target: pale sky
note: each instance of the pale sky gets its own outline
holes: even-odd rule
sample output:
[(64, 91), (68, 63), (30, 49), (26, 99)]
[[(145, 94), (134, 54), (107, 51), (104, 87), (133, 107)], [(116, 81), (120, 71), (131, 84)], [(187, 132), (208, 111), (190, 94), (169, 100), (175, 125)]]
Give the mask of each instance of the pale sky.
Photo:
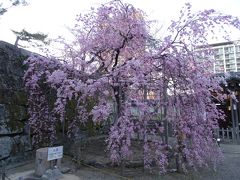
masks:
[[(13, 44), (15, 41), (15, 35), (10, 31), (13, 30), (20, 31), (24, 29), (32, 33), (38, 32), (42, 32), (48, 34), (50, 38), (55, 38), (60, 35), (65, 36), (68, 32), (67, 27), (71, 27), (74, 23), (75, 18), (77, 14), (87, 12), (92, 6), (96, 6), (102, 3), (110, 2), (107, 0), (28, 0), (29, 4), (28, 6), (20, 6), (9, 9), (9, 11), (2, 16), (0, 16), (0, 40), (9, 42)], [(240, 0), (122, 0), (125, 2), (130, 3), (146, 12), (150, 20), (155, 20), (159, 21), (159, 24), (163, 26), (168, 26), (170, 20), (178, 18), (181, 7), (183, 7), (184, 3), (189, 2), (192, 4), (194, 10), (208, 9), (212, 8), (225, 13), (240, 17)], [(240, 39), (240, 32), (232, 32), (232, 39)], [(5, 1), (7, 0), (0, 0), (0, 4)]]

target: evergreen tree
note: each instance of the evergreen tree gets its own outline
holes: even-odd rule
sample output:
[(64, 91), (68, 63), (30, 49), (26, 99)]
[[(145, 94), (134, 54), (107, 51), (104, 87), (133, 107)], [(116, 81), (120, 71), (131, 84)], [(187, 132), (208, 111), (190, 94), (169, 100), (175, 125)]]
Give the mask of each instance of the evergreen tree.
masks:
[(10, 0), (8, 1), (10, 5), (6, 5), (2, 3), (0, 3), (0, 16), (6, 13), (8, 10), (9, 9), (12, 7), (20, 5), (27, 5), (28, 3), (24, 0)]
[(17, 37), (15, 42), (15, 46), (18, 46), (19, 40), (27, 42), (32, 46), (35, 47), (39, 47), (43, 45), (46, 45), (50, 43), (48, 39), (46, 38), (49, 36), (40, 32), (36, 33), (31, 33), (27, 31), (24, 28), (23, 30), (18, 32), (19, 31), (16, 31), (12, 30), (12, 31), (16, 36)]

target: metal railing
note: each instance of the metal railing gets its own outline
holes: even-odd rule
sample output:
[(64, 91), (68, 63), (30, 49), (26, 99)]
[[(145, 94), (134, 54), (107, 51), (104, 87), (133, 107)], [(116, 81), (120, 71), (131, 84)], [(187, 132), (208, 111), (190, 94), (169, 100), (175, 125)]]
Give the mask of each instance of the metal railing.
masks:
[(236, 130), (235, 130), (232, 128), (218, 128), (220, 129), (216, 129), (215, 134), (216, 138), (220, 138), (222, 140), (220, 141), (227, 142), (240, 142), (240, 133), (238, 129)]

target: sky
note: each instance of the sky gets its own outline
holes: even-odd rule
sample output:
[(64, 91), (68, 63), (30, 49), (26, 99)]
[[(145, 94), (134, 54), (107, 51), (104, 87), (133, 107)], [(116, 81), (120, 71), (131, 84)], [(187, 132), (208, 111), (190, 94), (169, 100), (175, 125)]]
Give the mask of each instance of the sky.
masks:
[[(87, 12), (92, 7), (100, 6), (100, 4), (109, 2), (109, 0), (28, 0), (29, 4), (28, 6), (19, 6), (8, 9), (10, 10), (2, 16), (0, 16), (0, 40), (2, 40), (13, 44), (16, 38), (11, 30), (20, 31), (24, 29), (31, 33), (40, 32), (47, 34), (51, 38), (56, 38), (59, 36), (63, 36), (67, 37), (69, 33), (68, 27), (72, 27), (74, 25), (74, 21), (77, 14)], [(132, 4), (136, 7), (141, 9), (147, 13), (149, 20), (156, 20), (161, 28), (169, 25), (170, 21), (178, 18), (180, 9), (182, 8), (187, 1), (191, 3), (194, 11), (205, 9), (212, 9), (212, 8), (225, 13), (240, 17), (240, 0), (167, 0), (122, 0), (125, 2)], [(240, 32), (233, 31), (231, 38), (234, 40), (236, 39), (240, 39)], [(0, 0), (0, 4), (4, 3), (9, 0)]]

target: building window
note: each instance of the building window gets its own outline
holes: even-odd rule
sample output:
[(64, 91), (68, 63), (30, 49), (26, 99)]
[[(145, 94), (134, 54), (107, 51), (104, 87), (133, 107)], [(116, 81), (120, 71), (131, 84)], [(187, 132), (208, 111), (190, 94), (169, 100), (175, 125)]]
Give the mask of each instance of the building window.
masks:
[(233, 46), (229, 47), (225, 47), (225, 49), (224, 47), (225, 53), (229, 53), (233, 52)]
[(217, 48), (215, 49), (214, 50), (214, 54), (217, 55), (223, 54), (223, 49), (221, 48)]
[(240, 46), (236, 46), (236, 52), (240, 52)]

